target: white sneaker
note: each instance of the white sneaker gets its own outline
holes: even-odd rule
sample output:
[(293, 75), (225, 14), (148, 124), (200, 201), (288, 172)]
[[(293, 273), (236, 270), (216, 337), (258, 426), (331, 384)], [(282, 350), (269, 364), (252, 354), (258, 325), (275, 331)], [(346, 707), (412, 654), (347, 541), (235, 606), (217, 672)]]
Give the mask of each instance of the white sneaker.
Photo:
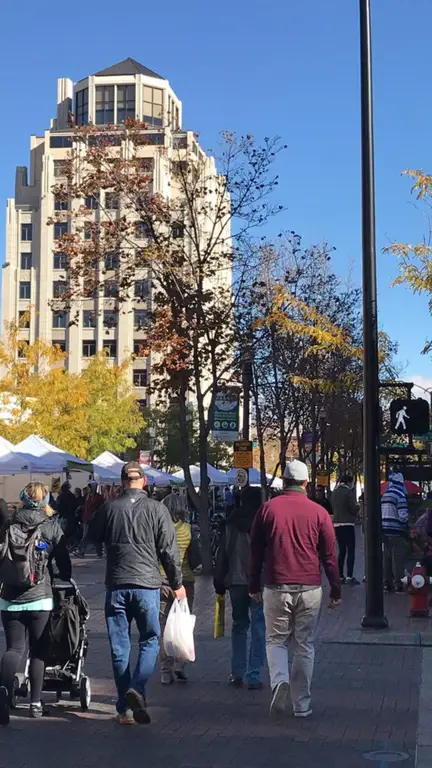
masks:
[(304, 710), (294, 711), (294, 717), (299, 718), (306, 718), (312, 715), (312, 710), (310, 707), (308, 710)]
[(290, 688), (289, 683), (285, 682), (281, 682), (274, 689), (272, 698), (270, 706), (270, 715), (278, 715), (286, 713), (288, 699)]

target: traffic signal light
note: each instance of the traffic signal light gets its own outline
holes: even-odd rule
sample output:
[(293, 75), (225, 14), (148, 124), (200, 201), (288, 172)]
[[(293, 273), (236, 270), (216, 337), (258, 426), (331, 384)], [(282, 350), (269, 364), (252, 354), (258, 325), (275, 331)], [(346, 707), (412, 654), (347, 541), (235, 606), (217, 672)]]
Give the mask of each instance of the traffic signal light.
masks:
[(399, 435), (421, 435), (427, 433), (430, 428), (430, 416), (429, 405), (427, 401), (422, 399), (411, 400), (405, 399), (397, 399), (392, 401), (390, 405), (391, 427), (392, 431)]

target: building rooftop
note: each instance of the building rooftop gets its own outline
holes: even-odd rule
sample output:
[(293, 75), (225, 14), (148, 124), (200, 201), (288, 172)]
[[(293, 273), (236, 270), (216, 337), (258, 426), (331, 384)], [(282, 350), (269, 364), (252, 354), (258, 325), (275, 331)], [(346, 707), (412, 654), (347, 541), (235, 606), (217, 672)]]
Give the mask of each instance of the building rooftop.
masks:
[(144, 66), (132, 58), (128, 57), (128, 58), (100, 71), (94, 73), (94, 76), (100, 77), (111, 76), (123, 76), (141, 74), (151, 77), (164, 80), (165, 78)]

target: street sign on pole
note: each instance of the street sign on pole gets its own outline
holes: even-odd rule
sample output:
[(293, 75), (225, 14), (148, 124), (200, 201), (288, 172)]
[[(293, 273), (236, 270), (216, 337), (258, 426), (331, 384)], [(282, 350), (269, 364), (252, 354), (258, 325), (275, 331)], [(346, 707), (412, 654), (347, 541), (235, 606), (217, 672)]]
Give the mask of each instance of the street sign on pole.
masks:
[(245, 487), (248, 483), (249, 476), (248, 473), (247, 469), (239, 468), (236, 473), (236, 480), (235, 485), (241, 488)]
[(212, 428), (211, 430), (213, 439), (228, 442), (234, 442), (239, 436), (239, 393), (238, 389), (232, 388), (225, 388), (219, 390), (216, 395), (214, 409)]
[(253, 466), (253, 445), (252, 441), (246, 440), (238, 440), (234, 442), (234, 468), (239, 469), (251, 469)]

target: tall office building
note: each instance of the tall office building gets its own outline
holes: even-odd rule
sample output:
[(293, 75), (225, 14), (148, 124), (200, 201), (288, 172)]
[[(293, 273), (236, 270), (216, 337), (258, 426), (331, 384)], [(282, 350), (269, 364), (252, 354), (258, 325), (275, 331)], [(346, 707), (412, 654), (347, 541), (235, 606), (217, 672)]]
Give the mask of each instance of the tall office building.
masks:
[[(167, 196), (174, 194), (171, 182), (171, 157), (180, 148), (187, 148), (208, 163), (216, 174), (213, 158), (206, 157), (191, 131), (182, 131), (182, 104), (166, 79), (129, 58), (75, 83), (64, 77), (58, 80), (56, 117), (42, 136), (31, 135), (30, 152), (30, 167), (17, 167), (14, 198), (7, 201), (6, 259), (3, 269), (2, 298), (2, 333), (7, 321), (30, 320), (20, 331), (21, 339), (33, 342), (37, 337), (61, 346), (68, 354), (66, 364), (71, 372), (79, 372), (88, 362), (88, 358), (105, 347), (110, 357), (120, 363), (138, 347), (145, 334), (143, 321), (151, 298), (147, 275), (137, 274), (134, 291), (125, 312), (117, 314), (113, 322), (113, 297), (109, 292), (109, 279), (103, 296), (83, 300), (78, 323), (69, 327), (67, 313), (53, 310), (52, 298), (61, 299), (64, 282), (66, 259), (56, 246), (56, 241), (72, 224), (46, 224), (59, 208), (52, 190), (55, 184), (61, 182), (72, 141), (71, 113), (77, 125), (91, 123), (95, 125), (118, 124), (129, 118), (145, 122), (147, 126), (145, 146), (140, 150), (143, 157), (148, 159), (148, 171), (152, 176), (152, 191)], [(150, 360), (137, 357), (131, 366), (131, 380), (138, 400), (146, 402), (150, 371)], [(108, 276), (116, 264), (104, 263)]]

